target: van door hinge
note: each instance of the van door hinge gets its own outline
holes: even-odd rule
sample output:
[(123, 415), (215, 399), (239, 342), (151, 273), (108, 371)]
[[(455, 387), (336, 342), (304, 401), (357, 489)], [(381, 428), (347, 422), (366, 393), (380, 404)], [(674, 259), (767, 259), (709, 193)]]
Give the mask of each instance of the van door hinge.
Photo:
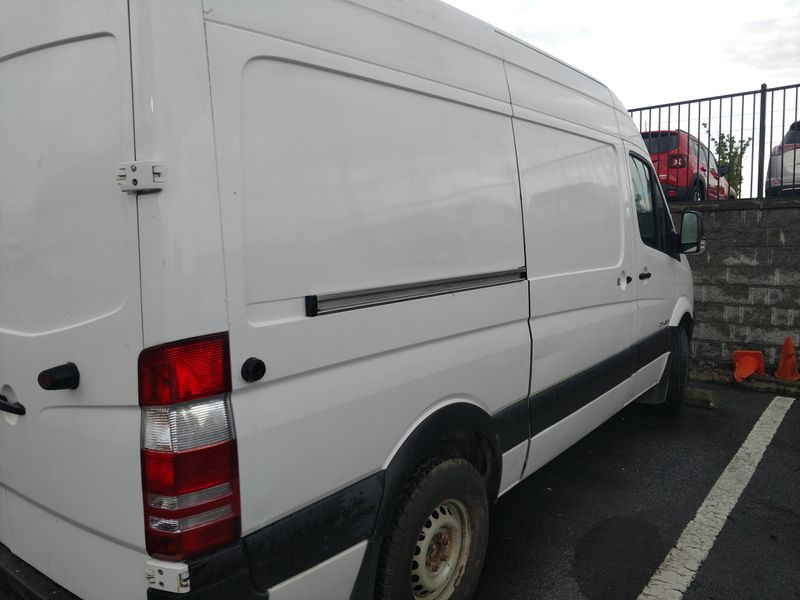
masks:
[(170, 562), (149, 558), (147, 564), (145, 571), (148, 586), (152, 588), (174, 593), (185, 593), (190, 591), (190, 575), (188, 565), (184, 563), (180, 563)]
[(164, 168), (161, 162), (150, 160), (144, 160), (142, 161), (124, 162), (119, 164), (117, 171), (116, 178), (118, 184), (123, 192), (140, 193), (146, 193), (159, 191), (163, 188), (164, 182)]

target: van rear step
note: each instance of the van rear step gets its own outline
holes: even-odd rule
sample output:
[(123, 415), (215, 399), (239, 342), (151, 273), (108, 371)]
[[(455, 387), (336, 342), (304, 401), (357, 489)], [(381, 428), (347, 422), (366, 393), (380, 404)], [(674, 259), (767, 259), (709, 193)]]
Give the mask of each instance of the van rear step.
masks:
[(4, 545), (0, 543), (0, 593), (4, 592), (3, 587), (6, 586), (18, 594), (25, 600), (79, 600), (77, 596), (72, 594), (51, 580), (15, 555)]

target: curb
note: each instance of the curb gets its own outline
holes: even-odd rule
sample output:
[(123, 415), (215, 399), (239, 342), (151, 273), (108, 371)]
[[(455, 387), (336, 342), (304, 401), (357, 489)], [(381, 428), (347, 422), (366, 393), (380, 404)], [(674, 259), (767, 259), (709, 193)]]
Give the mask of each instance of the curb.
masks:
[(728, 370), (713, 368), (707, 368), (689, 367), (689, 381), (700, 383), (709, 383), (726, 385), (755, 392), (770, 393), (778, 395), (785, 395), (796, 398), (800, 398), (800, 381), (787, 381), (778, 379), (770, 375), (754, 375), (739, 384), (734, 383), (732, 369)]

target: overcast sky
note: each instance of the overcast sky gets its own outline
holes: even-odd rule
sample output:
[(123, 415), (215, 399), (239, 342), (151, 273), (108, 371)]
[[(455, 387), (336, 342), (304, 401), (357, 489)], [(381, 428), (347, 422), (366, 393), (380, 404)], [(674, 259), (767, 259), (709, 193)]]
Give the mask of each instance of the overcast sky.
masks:
[(609, 2), (534, 0), (446, 0), (449, 4), (478, 17), (577, 67), (609, 86), (629, 108), (758, 89), (763, 82), (771, 87), (800, 83), (800, 0), (677, 0), (654, 2), (635, 0), (613, 0)]

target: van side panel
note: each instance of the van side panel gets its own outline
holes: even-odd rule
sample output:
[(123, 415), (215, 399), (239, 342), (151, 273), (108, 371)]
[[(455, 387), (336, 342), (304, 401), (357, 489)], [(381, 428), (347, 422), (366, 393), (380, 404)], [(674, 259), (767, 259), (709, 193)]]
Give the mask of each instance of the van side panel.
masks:
[(165, 185), (159, 193), (140, 195), (139, 212), (143, 319), (145, 347), (221, 331), (228, 329), (218, 190), (202, 3), (198, 0), (167, 1), (131, 0), (131, 38), (137, 160), (163, 160)]
[[(495, 272), (525, 263), (520, 251), (521, 227), (509, 167), (513, 159), (509, 117), (368, 80), (278, 60), (253, 59), (245, 65), (242, 76), (242, 190), (246, 300), (255, 321), (275, 309), (267, 304), (289, 301), (309, 295), (361, 290)], [(480, 171), (473, 170), (477, 156), (487, 159)]]
[[(309, 317), (304, 297), (461, 278), (525, 267), (522, 224), (510, 112), (501, 60), (411, 24), (350, 3), (327, 1), (314, 6), (325, 18), (298, 19), (303, 3), (261, 3), (246, 20), (237, 13), (250, 3), (213, 5), (207, 24), (231, 320), (231, 349), (234, 372), (233, 404), (239, 445), (243, 532), (249, 533), (384, 468), (419, 416), (454, 402), (467, 402), (492, 414), (527, 397), (530, 353), (527, 287), (525, 281)], [(249, 355), (264, 359), (268, 373), (258, 384), (244, 384), (236, 370)], [(449, 68), (459, 64), (474, 64), (473, 72)], [(345, 36), (338, 26), (359, 32)], [(447, 84), (460, 77), (458, 89)]]

